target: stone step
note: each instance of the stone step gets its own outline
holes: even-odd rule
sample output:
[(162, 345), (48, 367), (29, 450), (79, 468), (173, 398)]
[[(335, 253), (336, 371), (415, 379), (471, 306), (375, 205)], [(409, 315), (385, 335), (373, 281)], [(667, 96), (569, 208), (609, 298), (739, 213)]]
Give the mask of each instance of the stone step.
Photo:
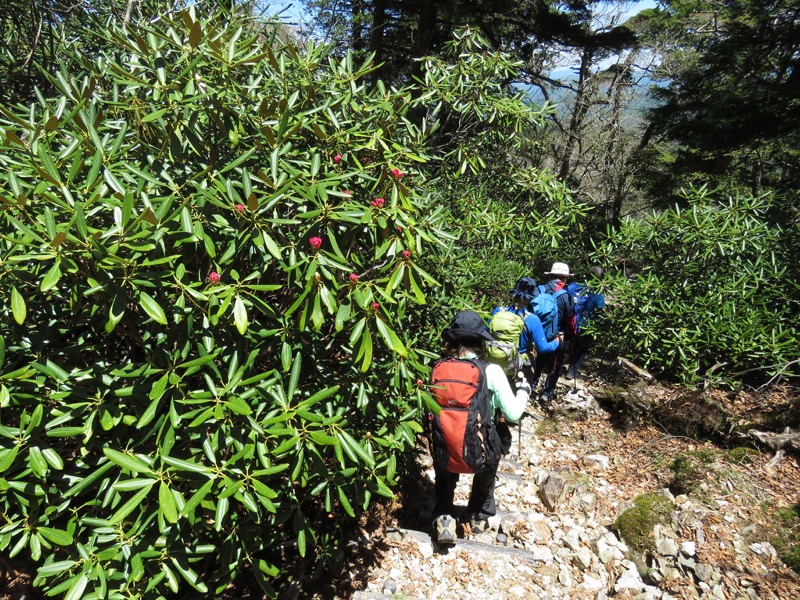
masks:
[(403, 540), (413, 540), (421, 545), (427, 545), (435, 552), (445, 553), (454, 550), (463, 550), (483, 554), (488, 554), (510, 558), (532, 564), (543, 561), (535, 553), (518, 548), (467, 539), (457, 538), (456, 543), (450, 546), (441, 546), (433, 540), (430, 533), (411, 529), (399, 528), (397, 531)]

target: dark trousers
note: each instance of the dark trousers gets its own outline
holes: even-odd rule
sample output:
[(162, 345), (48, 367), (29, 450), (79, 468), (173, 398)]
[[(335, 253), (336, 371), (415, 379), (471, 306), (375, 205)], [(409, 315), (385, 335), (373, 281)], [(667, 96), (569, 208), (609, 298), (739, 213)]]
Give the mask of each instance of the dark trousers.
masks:
[(594, 338), (588, 335), (578, 334), (572, 348), (571, 363), (577, 369), (581, 364), (588, 352), (594, 345)]
[(533, 385), (537, 385), (541, 375), (545, 376), (542, 393), (550, 393), (555, 391), (556, 385), (564, 363), (565, 353), (565, 346), (563, 345), (553, 352), (539, 354), (536, 358), (534, 367), (533, 380)]
[[(478, 519), (485, 519), (496, 514), (496, 506), (494, 494), (497, 466), (474, 474), (468, 506), (468, 511), (475, 514)], [(434, 512), (434, 518), (443, 514), (452, 515), (455, 489), (460, 475), (435, 467), (435, 492), (436, 506)]]

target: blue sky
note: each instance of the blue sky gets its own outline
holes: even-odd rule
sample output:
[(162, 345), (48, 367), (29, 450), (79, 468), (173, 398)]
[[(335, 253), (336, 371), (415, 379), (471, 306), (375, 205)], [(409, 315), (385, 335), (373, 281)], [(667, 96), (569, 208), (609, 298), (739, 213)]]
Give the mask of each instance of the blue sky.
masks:
[[(276, 1), (264, 1), (263, 4), (269, 7), (268, 12), (277, 12), (286, 8), (286, 12), (281, 15), (284, 20), (303, 21), (303, 4), (298, 0), (291, 1), (281, 0)], [(656, 0), (632, 0), (625, 3), (627, 7), (624, 13), (624, 18), (627, 18), (646, 8), (653, 8), (656, 4)]]

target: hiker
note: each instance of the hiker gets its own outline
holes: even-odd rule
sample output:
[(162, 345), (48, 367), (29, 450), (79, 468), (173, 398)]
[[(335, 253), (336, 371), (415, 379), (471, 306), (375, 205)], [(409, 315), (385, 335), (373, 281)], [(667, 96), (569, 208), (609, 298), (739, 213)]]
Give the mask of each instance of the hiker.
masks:
[[(546, 407), (550, 408), (556, 396), (556, 385), (563, 366), (567, 344), (574, 342), (575, 335), (574, 326), (574, 311), (570, 294), (566, 291), (566, 279), (572, 276), (568, 264), (560, 262), (554, 262), (550, 270), (544, 275), (553, 277), (547, 283), (537, 286), (536, 293), (531, 305), (542, 321), (546, 335), (550, 338), (559, 334), (563, 334), (564, 342), (555, 351), (537, 355), (531, 384), (534, 388), (543, 374), (545, 377), (540, 396)], [(537, 305), (552, 304), (551, 300), (555, 300), (556, 309), (549, 308), (546, 315), (542, 314)], [(552, 298), (544, 296), (549, 294)]]
[[(558, 335), (552, 340), (547, 340), (541, 321), (538, 316), (529, 310), (536, 287), (536, 281), (530, 277), (521, 277), (511, 291), (512, 303), (504, 307), (498, 306), (492, 311), (489, 327), (490, 332), (496, 340), (503, 339), (503, 332), (497, 324), (500, 319), (497, 314), (505, 311), (521, 317), (520, 327), (507, 327), (512, 334), (519, 330), (516, 350), (516, 369), (506, 369), (506, 374), (513, 378), (520, 369), (529, 384), (533, 378), (533, 360), (536, 355), (556, 351), (563, 342), (563, 335)], [(497, 353), (496, 346), (498, 342), (489, 344), (487, 360), (494, 363), (493, 351)], [(497, 364), (502, 364), (504, 357), (500, 354), (501, 361)]]
[[(513, 390), (501, 366), (481, 360), (485, 343), (493, 340), (479, 314), (471, 311), (459, 311), (442, 335), (444, 346), (443, 357), (433, 366), (431, 390), (442, 409), (438, 415), (432, 418), (433, 426), (432, 453), (435, 475), (435, 492), (434, 527), (435, 539), (441, 544), (454, 544), (456, 537), (456, 523), (453, 504), (455, 491), (460, 473), (474, 473), (468, 505), (468, 519), (472, 531), (482, 531), (488, 528), (488, 518), (496, 514), (494, 490), (497, 468), (503, 451), (496, 427), (497, 422), (502, 418), (511, 423), (519, 422), (529, 398), (530, 388), (524, 380), (517, 382), (517, 390)], [(509, 439), (505, 448), (506, 453), (510, 444)]]
[(581, 366), (589, 351), (594, 345), (595, 341), (593, 336), (586, 334), (585, 330), (589, 322), (593, 319), (596, 312), (605, 307), (605, 299), (601, 293), (593, 291), (592, 284), (598, 285), (604, 274), (604, 270), (599, 265), (589, 268), (589, 282), (583, 284), (576, 282), (571, 282), (568, 286), (568, 291), (572, 297), (575, 311), (576, 337), (571, 347), (570, 365), (565, 375), (569, 379), (579, 377)]

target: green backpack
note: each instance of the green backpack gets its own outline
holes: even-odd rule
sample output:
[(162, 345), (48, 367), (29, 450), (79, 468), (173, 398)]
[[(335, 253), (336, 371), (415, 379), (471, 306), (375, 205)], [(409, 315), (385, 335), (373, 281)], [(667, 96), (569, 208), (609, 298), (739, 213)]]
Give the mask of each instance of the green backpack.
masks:
[(493, 315), (488, 328), (495, 340), (486, 344), (486, 361), (500, 365), (508, 376), (513, 378), (521, 367), (521, 359), (519, 353), (520, 336), (525, 328), (524, 318), (506, 309), (502, 309)]

